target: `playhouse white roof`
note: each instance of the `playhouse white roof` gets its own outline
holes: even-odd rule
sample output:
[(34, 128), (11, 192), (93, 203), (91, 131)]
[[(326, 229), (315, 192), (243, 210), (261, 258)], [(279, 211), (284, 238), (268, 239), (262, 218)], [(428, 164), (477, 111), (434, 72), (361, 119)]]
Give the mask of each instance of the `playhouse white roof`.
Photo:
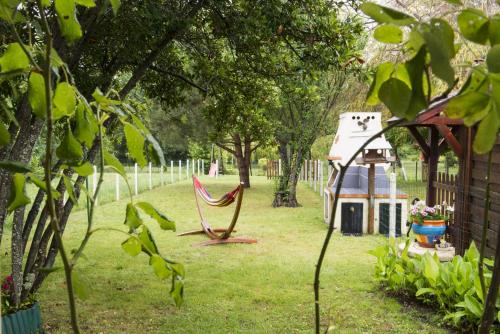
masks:
[[(328, 156), (328, 160), (345, 164), (349, 159), (367, 140), (378, 132), (382, 130), (381, 112), (347, 112), (339, 115), (339, 125), (336, 133)], [(367, 149), (392, 149), (390, 143), (386, 140), (383, 134), (382, 136), (372, 141), (367, 147)], [(353, 161), (353, 165), (357, 164)]]

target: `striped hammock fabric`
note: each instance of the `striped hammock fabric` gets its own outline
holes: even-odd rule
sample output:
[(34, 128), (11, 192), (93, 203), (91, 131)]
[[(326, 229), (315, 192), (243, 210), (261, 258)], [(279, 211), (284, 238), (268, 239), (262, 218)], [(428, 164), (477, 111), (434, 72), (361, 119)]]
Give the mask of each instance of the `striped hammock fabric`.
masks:
[(223, 195), (221, 198), (217, 199), (212, 198), (211, 194), (210, 194), (197, 178), (193, 174), (193, 181), (194, 187), (196, 191), (200, 198), (202, 198), (205, 203), (211, 206), (220, 207), (224, 207), (229, 205), (234, 202), (239, 191), (239, 185), (234, 190)]

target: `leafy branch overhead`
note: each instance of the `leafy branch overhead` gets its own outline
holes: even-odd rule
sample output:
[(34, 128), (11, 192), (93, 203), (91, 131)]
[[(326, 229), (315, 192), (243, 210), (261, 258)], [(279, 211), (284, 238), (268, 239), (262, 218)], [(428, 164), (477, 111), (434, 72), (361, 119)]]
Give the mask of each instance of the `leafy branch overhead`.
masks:
[[(422, 21), (407, 14), (370, 2), (363, 3), (360, 8), (367, 15), (378, 23), (374, 33), (374, 38), (383, 43), (396, 44), (403, 55), (402, 61), (384, 63), (378, 66), (366, 101), (371, 104), (384, 103), (394, 115), (412, 120), (422, 110), (431, 104), (435, 95), (443, 94), (451, 97), (444, 111), (449, 118), (462, 118), (466, 126), (477, 126), (473, 147), (476, 153), (483, 154), (491, 150), (495, 142), (500, 126), (500, 13), (488, 16), (480, 10), (473, 8), (461, 8), (461, 1), (448, 1), (457, 7), (458, 14), (456, 19), (459, 33), (467, 42), (484, 46), (484, 61), (467, 65), (469, 72), (467, 80), (461, 88), (455, 87), (460, 79), (457, 75), (456, 55), (460, 45), (453, 28), (445, 19), (433, 18), (428, 21)], [(445, 91), (434, 91), (434, 77), (447, 85)]]
[[(129, 184), (125, 168), (113, 154), (103, 149), (102, 144), (108, 134), (106, 129), (110, 124), (123, 130), (129, 154), (142, 168), (147, 162), (147, 158), (164, 163), (163, 153), (158, 143), (137, 115), (137, 111), (124, 101), (121, 95), (112, 90), (105, 94), (93, 86), (94, 93), (85, 95), (76, 84), (67, 64), (59, 56), (53, 46), (55, 39), (52, 29), (58, 24), (58, 31), (70, 46), (81, 39), (84, 32), (78, 20), (79, 7), (92, 8), (96, 6), (95, 0), (41, 0), (29, 4), (37, 14), (33, 16), (23, 15), (27, 10), (25, 1), (15, 0), (0, 1), (0, 24), (7, 24), (16, 40), (0, 48), (0, 83), (10, 80), (20, 80), (28, 110), (35, 121), (45, 124), (47, 133), (45, 151), (45, 180), (40, 179), (26, 164), (18, 161), (0, 160), (0, 169), (10, 174), (11, 185), (10, 198), (7, 203), (7, 210), (9, 214), (28, 205), (32, 200), (26, 191), (26, 182), (32, 183), (40, 190), (39, 194), (47, 196), (47, 205), (53, 233), (57, 239), (59, 253), (63, 261), (70, 300), (73, 331), (78, 332), (75, 308), (72, 304), (73, 289), (77, 296), (87, 296), (86, 282), (73, 271), (91, 235), (100, 229), (94, 227), (94, 209), (105, 167), (112, 167)], [(171, 295), (177, 306), (182, 304), (184, 270), (182, 265), (161, 256), (151, 233), (139, 215), (139, 209), (156, 221), (162, 230), (175, 231), (175, 222), (146, 202), (134, 203), (129, 185), (130, 202), (125, 213), (128, 230), (112, 229), (128, 235), (121, 247), (128, 253), (135, 256), (142, 252), (149, 256), (149, 262), (155, 274), (161, 279), (169, 279)], [(71, 259), (64, 249), (59, 223), (60, 216), (52, 209), (56, 200), (67, 198), (67, 203), (77, 204), (80, 191), (86, 191), (83, 185), (85, 178), (93, 174), (92, 156), (96, 151), (100, 162), (99, 179), (95, 193), (88, 195), (88, 226), (84, 238)], [(0, 122), (0, 148), (13, 144), (10, 129)], [(116, 16), (121, 5), (120, 0), (100, 1), (99, 6), (110, 7)], [(24, 38), (27, 34), (18, 33), (23, 24), (35, 28), (36, 38)], [(52, 138), (59, 136), (60, 140), (54, 150), (52, 144)], [(51, 185), (54, 179), (58, 179), (60, 185), (54, 189)], [(53, 152), (58, 159), (58, 163), (52, 163)], [(13, 123), (17, 124), (15, 117)]]

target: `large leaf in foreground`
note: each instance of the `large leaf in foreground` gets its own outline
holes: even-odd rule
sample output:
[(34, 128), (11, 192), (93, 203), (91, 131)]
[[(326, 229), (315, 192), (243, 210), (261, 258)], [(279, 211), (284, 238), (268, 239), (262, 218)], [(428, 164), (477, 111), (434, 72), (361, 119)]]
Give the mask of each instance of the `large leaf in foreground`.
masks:
[(175, 231), (175, 222), (174, 222), (156, 209), (149, 203), (145, 202), (140, 202), (136, 204), (136, 207), (138, 207), (141, 209), (152, 218), (155, 219), (163, 230), (171, 230)]
[(24, 174), (15, 173), (12, 177), (11, 191), (10, 198), (8, 202), (8, 207), (7, 209), (9, 213), (17, 209), (30, 203), (31, 202), (30, 198), (26, 195), (25, 186), (25, 182), (26, 182)]

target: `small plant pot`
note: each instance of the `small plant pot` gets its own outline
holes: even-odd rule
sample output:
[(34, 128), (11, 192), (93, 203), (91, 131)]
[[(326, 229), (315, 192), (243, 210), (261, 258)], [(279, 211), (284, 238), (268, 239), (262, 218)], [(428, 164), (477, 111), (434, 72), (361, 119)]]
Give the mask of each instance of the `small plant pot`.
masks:
[(435, 247), (434, 243), (440, 239), (446, 230), (446, 224), (445, 220), (424, 220), (421, 224), (416, 222), (413, 223), (412, 228), (417, 240), (419, 246), (426, 248), (433, 248)]
[(29, 334), (42, 333), (42, 328), (41, 313), (39, 303), (35, 303), (29, 308), (17, 311), (13, 313), (2, 316), (2, 334)]

